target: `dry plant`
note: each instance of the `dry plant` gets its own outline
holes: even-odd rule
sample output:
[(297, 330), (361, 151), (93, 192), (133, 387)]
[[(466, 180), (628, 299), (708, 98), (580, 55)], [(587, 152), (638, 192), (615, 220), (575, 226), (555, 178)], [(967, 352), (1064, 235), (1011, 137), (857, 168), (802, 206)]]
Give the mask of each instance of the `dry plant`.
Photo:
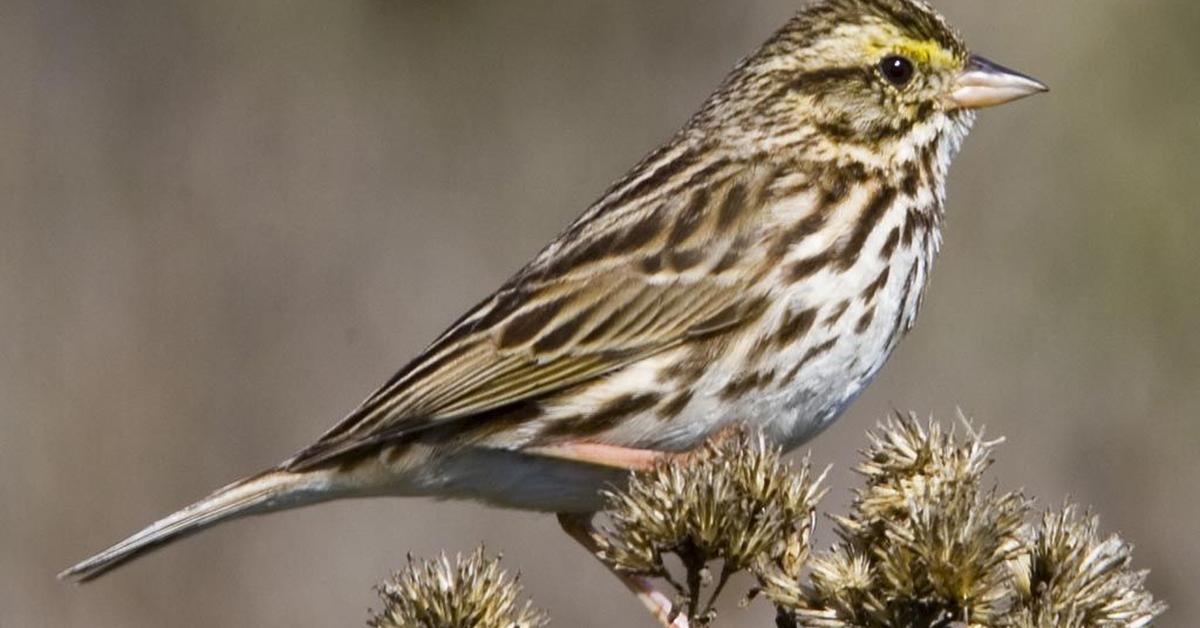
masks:
[[(857, 469), (865, 485), (856, 491), (849, 515), (832, 517), (839, 542), (825, 552), (812, 556), (811, 542), (823, 476), (815, 476), (807, 459), (793, 467), (759, 434), (743, 434), (709, 443), (701, 452), (632, 476), (627, 488), (608, 493), (608, 523), (596, 534), (600, 557), (620, 572), (663, 579), (677, 593), (678, 607), (695, 626), (715, 623), (714, 605), (734, 573), (749, 573), (759, 584), (745, 599), (764, 598), (776, 607), (778, 627), (825, 627), (1134, 628), (1148, 625), (1166, 609), (1144, 587), (1146, 572), (1131, 569), (1131, 547), (1117, 536), (1100, 537), (1097, 518), (1069, 504), (1031, 524), (1032, 503), (1020, 493), (985, 488), (984, 477), (999, 441), (987, 441), (964, 420), (965, 435), (898, 414), (871, 432)], [(380, 590), (387, 607), (370, 624), (377, 627), (450, 628), (523, 628), (543, 625), (545, 616), (517, 603), (520, 589), (478, 551), (453, 567), (446, 558), (430, 563), (413, 562)]]
[(458, 556), (453, 563), (443, 554), (439, 559), (431, 561), (416, 560), (410, 554), (407, 567), (377, 589), (385, 607), (367, 623), (374, 628), (537, 628), (546, 624), (545, 614), (526, 603), (518, 602), (522, 591), (516, 579), (510, 579), (499, 566), (499, 558), (490, 561), (484, 557), (483, 548), (479, 548), (467, 557)]

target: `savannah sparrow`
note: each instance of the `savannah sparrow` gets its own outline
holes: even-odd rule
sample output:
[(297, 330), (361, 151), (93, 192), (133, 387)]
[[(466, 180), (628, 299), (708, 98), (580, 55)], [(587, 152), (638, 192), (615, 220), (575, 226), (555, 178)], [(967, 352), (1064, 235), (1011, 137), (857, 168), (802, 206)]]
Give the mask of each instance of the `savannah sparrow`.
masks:
[[(827, 427), (871, 381), (915, 319), (940, 240), (946, 171), (978, 110), (1046, 90), (1041, 83), (970, 54), (958, 34), (921, 0), (824, 0), (808, 6), (740, 64), (674, 138), (645, 158), (500, 289), (473, 308), (354, 411), (305, 450), (263, 473), (235, 482), (64, 572), (63, 578), (89, 580), (150, 549), (224, 520), (344, 497), (382, 495), (471, 498), (502, 506), (556, 512), (572, 536), (588, 544), (590, 516), (600, 505), (599, 489), (623, 480), (627, 472), (690, 449), (734, 426), (748, 424), (790, 449)], [(624, 578), (662, 618), (667, 616), (667, 603), (640, 581)]]

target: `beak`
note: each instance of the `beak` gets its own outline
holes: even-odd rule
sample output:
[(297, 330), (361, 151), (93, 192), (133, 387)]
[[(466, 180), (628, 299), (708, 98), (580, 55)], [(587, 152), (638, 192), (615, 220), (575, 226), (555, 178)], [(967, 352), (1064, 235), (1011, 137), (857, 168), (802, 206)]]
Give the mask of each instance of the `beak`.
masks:
[(1049, 91), (1047, 86), (1035, 79), (987, 60), (979, 56), (971, 55), (965, 68), (955, 81), (947, 97), (948, 105), (955, 109), (979, 109), (1004, 104), (1032, 95)]

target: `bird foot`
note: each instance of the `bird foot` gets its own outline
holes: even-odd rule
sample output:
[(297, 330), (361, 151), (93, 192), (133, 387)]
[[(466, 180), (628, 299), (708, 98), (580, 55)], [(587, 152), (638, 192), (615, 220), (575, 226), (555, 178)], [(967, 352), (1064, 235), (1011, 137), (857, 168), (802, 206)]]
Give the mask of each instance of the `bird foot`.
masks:
[(672, 601), (663, 593), (655, 588), (646, 578), (631, 578), (630, 589), (636, 588), (638, 596), (659, 622), (666, 628), (689, 628), (689, 619), (684, 613), (675, 613)]

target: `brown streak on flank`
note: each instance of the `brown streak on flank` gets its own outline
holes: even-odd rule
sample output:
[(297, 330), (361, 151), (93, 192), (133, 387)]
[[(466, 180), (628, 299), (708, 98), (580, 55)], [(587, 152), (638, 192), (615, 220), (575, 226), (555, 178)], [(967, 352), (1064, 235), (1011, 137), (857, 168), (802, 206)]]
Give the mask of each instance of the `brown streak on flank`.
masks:
[(688, 358), (662, 370), (657, 377), (658, 382), (663, 384), (675, 382), (679, 382), (686, 386), (692, 385), (702, 377), (705, 371), (705, 363), (693, 358)]
[(563, 297), (550, 302), (539, 305), (518, 315), (506, 324), (499, 338), (499, 348), (511, 348), (525, 343), (532, 339), (553, 320), (566, 304), (570, 297)]
[(757, 340), (746, 355), (744, 363), (747, 369), (753, 368), (761, 362), (763, 358), (772, 347), (772, 341), (770, 337), (763, 336)]
[(813, 213), (800, 220), (780, 237), (776, 241), (770, 250), (769, 255), (772, 259), (780, 259), (785, 255), (793, 244), (804, 240), (819, 231), (826, 224), (832, 206), (825, 205), (820, 207)]
[(797, 313), (789, 310), (774, 338), (776, 345), (781, 348), (791, 344), (808, 333), (814, 324), (817, 316), (817, 308), (810, 308)]
[(917, 264), (915, 261), (907, 276), (898, 301), (899, 305), (897, 312), (887, 338), (887, 345), (892, 346), (898, 340), (906, 313), (907, 303), (916, 280), (917, 268)]
[(807, 279), (830, 264), (832, 260), (831, 256), (828, 252), (824, 252), (796, 262), (789, 267), (787, 279), (792, 283), (795, 283)]
[(906, 168), (904, 177), (900, 187), (902, 192), (910, 198), (915, 198), (918, 193), (921, 179), (920, 166), (916, 163), (909, 163)]
[(834, 338), (821, 345), (811, 348), (805, 355), (796, 365), (791, 368), (782, 381), (786, 383), (794, 380), (802, 368), (820, 356), (832, 350), (837, 342), (837, 338)]
[(599, 434), (619, 426), (624, 420), (655, 407), (661, 401), (661, 395), (654, 393), (624, 395), (608, 401), (591, 415), (574, 417), (558, 420), (547, 426), (539, 436), (543, 438), (557, 438), (561, 437), (584, 438)]
[(874, 299), (878, 292), (885, 287), (890, 276), (891, 266), (885, 266), (883, 270), (875, 281), (866, 288), (862, 294), (862, 300), (865, 302), (870, 302)]
[(694, 394), (692, 390), (687, 390), (670, 398), (658, 408), (657, 413), (658, 418), (663, 421), (669, 421), (678, 417), (690, 402)]
[(757, 388), (761, 385), (761, 375), (757, 372), (730, 380), (720, 393), (720, 398), (724, 401), (732, 401)]
[(719, 209), (717, 225), (719, 229), (725, 229), (733, 225), (738, 219), (749, 207), (748, 197), (746, 187), (740, 183), (736, 183), (730, 187)]
[(932, 141), (924, 146), (920, 153), (922, 174), (926, 182), (932, 182), (938, 179), (936, 175), (937, 155), (937, 148), (943, 139), (940, 133)]
[(838, 338), (834, 338), (809, 350), (801, 361), (801, 365), (807, 364), (818, 357), (831, 351), (836, 345)]
[(860, 317), (856, 327), (856, 333), (861, 334), (865, 333), (873, 321), (876, 313), (876, 307), (872, 307)]
[(915, 240), (917, 235), (927, 236), (929, 231), (934, 228), (936, 209), (931, 209), (914, 208), (907, 211), (905, 226), (903, 236), (903, 242), (905, 247), (911, 246)]
[(906, 215), (903, 231), (902, 240), (903, 245), (906, 249), (911, 246), (913, 242), (917, 225), (916, 226), (917, 217), (914, 211), (909, 210)]
[(894, 253), (900, 241), (900, 227), (894, 227), (890, 232), (888, 237), (880, 251), (880, 258), (885, 261), (889, 261)]
[(824, 325), (828, 328), (834, 327), (847, 312), (851, 305), (851, 300), (844, 300), (836, 307), (824, 321)]
[(862, 213), (851, 237), (843, 249), (839, 263), (839, 267), (843, 270), (848, 270), (856, 263), (868, 237), (877, 225), (889, 207), (893, 205), (897, 195), (896, 189), (891, 187), (884, 187), (877, 191)]

